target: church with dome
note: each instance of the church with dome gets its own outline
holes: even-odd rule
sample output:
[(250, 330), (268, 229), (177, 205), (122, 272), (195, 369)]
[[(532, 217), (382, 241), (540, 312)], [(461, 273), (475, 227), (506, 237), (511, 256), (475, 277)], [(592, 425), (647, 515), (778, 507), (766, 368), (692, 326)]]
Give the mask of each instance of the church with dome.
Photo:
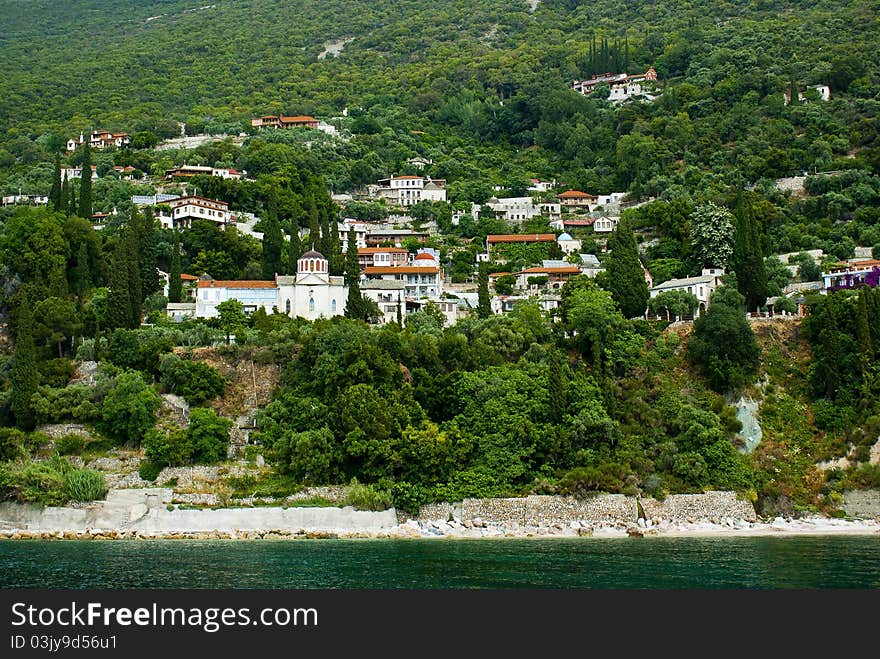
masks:
[(232, 298), (241, 302), (248, 316), (260, 307), (270, 314), (276, 311), (292, 317), (302, 317), (310, 321), (344, 314), (348, 291), (342, 276), (330, 276), (328, 260), (319, 252), (312, 250), (303, 254), (298, 261), (296, 275), (276, 275), (275, 280), (216, 280), (208, 278), (199, 280), (194, 316), (201, 318), (218, 317), (217, 305)]

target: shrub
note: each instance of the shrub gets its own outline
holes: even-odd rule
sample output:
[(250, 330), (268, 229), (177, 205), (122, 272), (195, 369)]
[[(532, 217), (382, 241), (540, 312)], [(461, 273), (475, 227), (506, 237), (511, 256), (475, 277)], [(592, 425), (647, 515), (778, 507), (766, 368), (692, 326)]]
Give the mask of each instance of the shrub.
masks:
[(81, 468), (79, 469), (74, 469), (65, 474), (64, 479), (64, 485), (68, 498), (77, 501), (90, 501), (103, 499), (107, 491), (104, 477), (101, 473), (91, 469)]
[(346, 490), (346, 494), (344, 505), (351, 506), (358, 510), (380, 511), (388, 509), (392, 507), (392, 496), (390, 490), (381, 490), (371, 485), (359, 484), (355, 478)]
[(27, 456), (26, 443), (26, 436), (24, 432), (15, 428), (0, 428), (0, 461), (11, 461), (25, 458)]
[(582, 467), (571, 470), (560, 479), (559, 485), (561, 493), (577, 497), (584, 497), (595, 492), (619, 492), (624, 485), (627, 471), (623, 465), (616, 463), (607, 463), (592, 467)]
[(115, 377), (110, 389), (104, 399), (102, 413), (102, 428), (109, 435), (122, 442), (140, 443), (146, 431), (155, 424), (155, 413), (161, 405), (161, 400), (157, 393), (146, 384), (142, 376), (137, 371), (125, 371)]
[(187, 433), (192, 450), (192, 460), (197, 463), (204, 464), (216, 462), (226, 458), (229, 444), (229, 432), (232, 426), (232, 421), (217, 415), (213, 410), (204, 408), (194, 408), (190, 414), (190, 423)]
[(148, 461), (142, 461), (138, 470), (139, 476), (146, 481), (155, 481), (163, 467), (155, 463)]
[(161, 382), (167, 391), (182, 396), (191, 405), (198, 405), (222, 394), (227, 384), (226, 378), (222, 376), (218, 370), (206, 364), (183, 359), (173, 354), (163, 355), (160, 361)]
[(56, 443), (56, 448), (61, 455), (81, 455), (83, 452), (86, 445), (86, 442), (85, 438), (77, 434), (71, 433), (61, 437)]
[(192, 446), (187, 431), (176, 426), (164, 426), (150, 429), (146, 434), (143, 441), (144, 456), (152, 463), (161, 467), (168, 466), (178, 466), (189, 464), (192, 458)]
[(0, 464), (0, 500), (5, 499), (26, 503), (35, 503), (43, 505), (62, 505), (68, 500), (65, 484), (65, 474), (71, 467), (60, 457), (56, 456), (49, 460)]
[(428, 490), (419, 485), (403, 481), (394, 484), (391, 489), (392, 500), (395, 507), (400, 510), (415, 516), (419, 514), (421, 506), (428, 502), (430, 498), (430, 494)]

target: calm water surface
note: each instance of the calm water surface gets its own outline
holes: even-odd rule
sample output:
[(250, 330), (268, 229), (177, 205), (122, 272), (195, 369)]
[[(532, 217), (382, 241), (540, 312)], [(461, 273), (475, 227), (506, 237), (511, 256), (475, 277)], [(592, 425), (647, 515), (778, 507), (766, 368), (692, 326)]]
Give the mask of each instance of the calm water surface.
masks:
[(560, 588), (767, 589), (880, 588), (880, 536), (817, 537), (719, 538), (456, 540), (134, 541), (0, 541), (0, 588), (188, 588), (383, 589)]

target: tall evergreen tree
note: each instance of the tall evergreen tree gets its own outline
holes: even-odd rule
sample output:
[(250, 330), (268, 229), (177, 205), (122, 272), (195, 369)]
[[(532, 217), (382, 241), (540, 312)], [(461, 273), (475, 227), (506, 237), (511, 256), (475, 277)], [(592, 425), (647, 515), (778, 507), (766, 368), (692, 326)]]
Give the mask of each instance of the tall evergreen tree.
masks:
[(90, 148), (88, 143), (84, 142), (82, 146), (83, 152), (82, 172), (79, 198), (78, 215), (86, 219), (91, 219), (92, 213), (92, 183), (91, 166), (92, 162)]
[(126, 228), (123, 235), (125, 246), (125, 256), (128, 269), (130, 305), (131, 318), (127, 327), (134, 328), (139, 327), (141, 320), (141, 311), (144, 298), (141, 280), (140, 259), (137, 242), (136, 215), (135, 211), (132, 223)]
[(158, 272), (158, 239), (154, 217), (151, 209), (146, 208), (139, 214), (135, 212), (132, 216), (141, 291), (142, 300), (156, 292), (161, 290), (162, 286)]
[(61, 178), (61, 171), (60, 158), (57, 153), (55, 156), (54, 163), (53, 179), (48, 202), (53, 211), (58, 211), (62, 209), (61, 202), (62, 193), (61, 192), (62, 185)]
[[(71, 182), (69, 186), (69, 205), (67, 211), (66, 210), (68, 216), (78, 216), (79, 212), (77, 201), (76, 186)], [(89, 218), (83, 218), (86, 219), (91, 219)]]
[(89, 288), (90, 274), (88, 252), (87, 246), (85, 242), (81, 242), (77, 251), (76, 260), (72, 275), (72, 282), (73, 292), (77, 299), (77, 303), (81, 305)]
[(297, 263), (303, 252), (302, 243), (299, 234), (299, 225), (295, 215), (290, 220), (290, 239), (287, 248), (287, 274), (292, 275), (296, 275)]
[(56, 210), (69, 216), (70, 198), (70, 188), (66, 173), (65, 172), (61, 187), (58, 206)]
[(767, 277), (766, 268), (763, 257), (760, 234), (749, 204), (740, 194), (736, 216), (736, 235), (733, 254), (731, 263), (736, 274), (738, 292), (744, 296), (747, 310), (755, 310), (764, 304), (767, 298)]
[(365, 312), (364, 306), (362, 303), (362, 296), (359, 285), (360, 277), (360, 268), (358, 260), (355, 229), (351, 226), (347, 238), (347, 249), (345, 257), (345, 283), (348, 288), (348, 297), (345, 312), (345, 316), (349, 318), (363, 319)]
[(32, 396), (36, 393), (39, 382), (39, 373), (37, 365), (37, 356), (33, 339), (33, 323), (32, 312), (27, 295), (23, 295), (18, 309), (18, 325), (10, 379), (11, 390), (10, 395), (10, 405), (17, 427), (28, 431), (34, 427), (35, 417), (31, 402)]
[(606, 270), (606, 288), (610, 291), (622, 314), (628, 318), (640, 317), (644, 312), (649, 298), (649, 292), (639, 254), (635, 235), (626, 219), (621, 219), (607, 244), (609, 255), (605, 262)]
[(276, 274), (282, 273), (282, 258), (283, 236), (278, 218), (277, 205), (273, 192), (269, 198), (263, 223), (262, 255), (261, 260), (263, 280), (273, 280)]
[(869, 289), (863, 287), (859, 292), (856, 306), (855, 321), (855, 330), (860, 366), (863, 375), (869, 373), (873, 364), (875, 356), (875, 347), (873, 344), (870, 327), (869, 297), (871, 294)]
[(106, 308), (106, 329), (129, 328), (133, 314), (131, 302), (130, 283), (130, 269), (127, 241), (124, 235), (119, 235), (117, 240), (110, 263), (109, 285)]
[(487, 318), (492, 315), (489, 291), (488, 265), (485, 261), (481, 261), (478, 270), (478, 303), (477, 312), (479, 318)]
[(182, 301), (182, 286), (181, 277), (182, 271), (180, 249), (180, 241), (177, 229), (175, 228), (173, 234), (173, 244), (169, 272), (169, 302), (178, 303)]

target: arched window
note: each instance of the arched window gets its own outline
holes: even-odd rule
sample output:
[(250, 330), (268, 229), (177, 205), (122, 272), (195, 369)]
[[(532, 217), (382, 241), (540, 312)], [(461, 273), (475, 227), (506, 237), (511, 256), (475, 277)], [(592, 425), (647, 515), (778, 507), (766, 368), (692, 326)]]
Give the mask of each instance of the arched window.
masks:
[(310, 296), (309, 303), (309, 311), (314, 313), (315, 309), (315, 304), (314, 299)]
[(309, 270), (310, 272), (314, 272), (315, 268), (315, 263), (313, 259), (310, 259), (309, 262)]
[(288, 315), (290, 315), (291, 311), (291, 301), (288, 299), (286, 302), (285, 307), (287, 316)]
[(337, 310), (337, 304), (335, 299), (332, 299), (331, 302), (331, 312), (335, 314)]

